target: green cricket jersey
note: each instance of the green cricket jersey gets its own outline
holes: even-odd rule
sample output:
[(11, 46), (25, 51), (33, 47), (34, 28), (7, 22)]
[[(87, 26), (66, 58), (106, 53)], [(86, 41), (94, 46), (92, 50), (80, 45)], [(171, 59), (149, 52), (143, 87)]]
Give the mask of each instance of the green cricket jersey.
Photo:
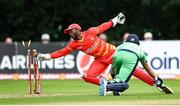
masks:
[(139, 61), (144, 62), (146, 62), (146, 56), (144, 52), (140, 47), (139, 45), (133, 43), (127, 42), (124, 43), (117, 47), (114, 55), (113, 56), (113, 67), (115, 75), (115, 77), (114, 81), (119, 82), (128, 82)]
[(140, 46), (136, 44), (128, 42), (126, 42), (120, 45), (116, 48), (116, 52), (115, 53), (122, 49), (126, 49), (134, 52), (138, 55), (140, 61), (142, 62), (146, 62), (147, 60), (146, 61), (147, 58), (144, 52)]

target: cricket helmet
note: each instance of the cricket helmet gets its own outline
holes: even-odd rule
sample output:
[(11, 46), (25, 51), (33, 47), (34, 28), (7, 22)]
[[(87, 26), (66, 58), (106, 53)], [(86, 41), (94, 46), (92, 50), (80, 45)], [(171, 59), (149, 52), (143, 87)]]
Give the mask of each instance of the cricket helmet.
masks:
[(73, 29), (74, 28), (81, 30), (81, 29), (80, 25), (79, 25), (75, 23), (74, 23), (70, 25), (69, 25), (67, 29), (64, 30), (64, 33), (67, 34), (69, 30)]
[(140, 45), (139, 41), (139, 37), (135, 34), (129, 34), (125, 42), (129, 42), (134, 43), (138, 45)]

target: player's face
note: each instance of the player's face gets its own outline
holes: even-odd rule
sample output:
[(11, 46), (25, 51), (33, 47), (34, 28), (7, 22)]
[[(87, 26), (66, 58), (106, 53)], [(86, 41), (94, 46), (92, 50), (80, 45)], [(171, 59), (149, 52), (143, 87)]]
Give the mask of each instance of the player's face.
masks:
[(82, 38), (80, 34), (82, 34), (79, 32), (81, 31), (75, 28), (72, 29), (68, 31), (68, 32), (70, 36), (73, 40), (81, 40), (81, 38)]

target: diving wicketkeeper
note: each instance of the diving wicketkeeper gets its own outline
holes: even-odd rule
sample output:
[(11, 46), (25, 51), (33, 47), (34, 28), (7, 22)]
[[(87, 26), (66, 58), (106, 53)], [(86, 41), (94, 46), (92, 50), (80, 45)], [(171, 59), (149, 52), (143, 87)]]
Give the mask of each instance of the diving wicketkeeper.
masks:
[[(100, 25), (96, 27), (91, 27), (87, 30), (85, 31), (81, 31), (81, 26), (75, 23), (71, 24), (68, 28), (64, 30), (64, 33), (69, 35), (73, 40), (68, 43), (65, 47), (52, 53), (48, 54), (43, 54), (39, 53), (36, 57), (40, 60), (47, 60), (61, 57), (66, 55), (76, 50), (79, 50), (89, 55), (94, 56), (94, 60), (90, 66), (90, 67), (87, 72), (87, 74), (82, 76), (83, 79), (87, 82), (98, 85), (100, 84), (100, 80), (99, 79), (104, 76), (102, 76), (101, 73), (103, 73), (110, 63), (111, 65), (112, 63), (112, 58), (116, 48), (114, 45), (107, 43), (101, 40), (98, 36), (100, 34), (111, 28), (116, 26), (118, 24), (124, 24), (125, 20), (125, 18), (124, 14), (120, 13), (117, 16), (107, 22), (103, 23)], [(154, 85), (154, 79), (146, 73), (142, 69), (138, 68), (136, 68), (133, 74), (133, 75), (151, 86)]]

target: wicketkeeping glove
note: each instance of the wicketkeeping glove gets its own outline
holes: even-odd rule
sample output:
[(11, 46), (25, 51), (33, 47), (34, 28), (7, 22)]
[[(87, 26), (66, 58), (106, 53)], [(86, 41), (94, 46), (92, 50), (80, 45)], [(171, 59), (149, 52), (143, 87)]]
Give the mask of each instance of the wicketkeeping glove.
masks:
[(154, 78), (154, 80), (155, 86), (160, 87), (162, 86), (163, 82), (163, 80), (161, 78), (158, 77)]
[(51, 58), (50, 54), (44, 54), (38, 53), (36, 57), (37, 57), (38, 60), (42, 61), (46, 60), (50, 60)]
[(112, 19), (113, 25), (114, 28), (117, 24), (124, 24), (125, 20), (126, 19), (124, 14), (120, 12), (117, 16)]

